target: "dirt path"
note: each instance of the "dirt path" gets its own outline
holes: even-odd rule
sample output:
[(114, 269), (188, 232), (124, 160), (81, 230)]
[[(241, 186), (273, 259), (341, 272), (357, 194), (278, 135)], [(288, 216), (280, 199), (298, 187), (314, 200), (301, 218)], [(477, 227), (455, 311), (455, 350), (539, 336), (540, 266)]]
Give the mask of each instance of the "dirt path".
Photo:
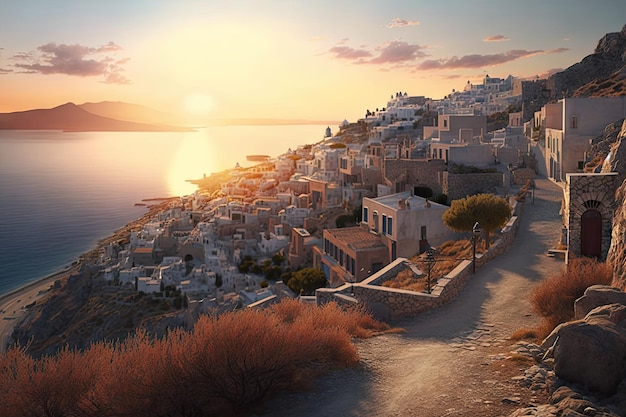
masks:
[[(334, 372), (320, 380), (312, 392), (284, 395), (272, 402), (260, 415), (277, 417), (366, 416), (496, 416), (505, 415), (532, 402), (542, 403), (542, 399), (510, 378), (521, 373), (530, 364), (518, 364), (502, 358), (512, 350), (508, 337), (514, 330), (535, 325), (539, 320), (531, 311), (527, 296), (535, 284), (564, 266), (563, 262), (546, 256), (547, 250), (558, 242), (562, 225), (559, 213), (562, 196), (561, 189), (547, 180), (538, 178), (534, 200), (526, 201), (518, 235), (511, 248), (503, 255), (480, 269), (456, 300), (444, 307), (411, 320), (392, 324), (406, 329), (406, 333), (386, 335), (358, 342), (361, 364), (359, 368)], [(518, 401), (507, 401), (513, 397)]]

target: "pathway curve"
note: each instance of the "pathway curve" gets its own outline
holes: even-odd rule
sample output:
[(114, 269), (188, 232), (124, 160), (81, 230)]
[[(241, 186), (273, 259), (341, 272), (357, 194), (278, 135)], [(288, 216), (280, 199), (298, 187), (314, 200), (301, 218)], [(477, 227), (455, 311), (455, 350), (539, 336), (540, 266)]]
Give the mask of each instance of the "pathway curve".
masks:
[[(512, 370), (502, 357), (510, 351), (509, 335), (521, 327), (531, 327), (540, 321), (532, 312), (527, 296), (536, 284), (564, 266), (564, 262), (547, 256), (547, 251), (558, 242), (562, 226), (559, 213), (562, 197), (562, 189), (546, 179), (536, 179), (535, 197), (526, 201), (518, 235), (508, 251), (479, 270), (466, 286), (457, 299), (442, 308), (393, 325), (406, 329), (406, 333), (385, 335), (357, 342), (361, 360), (360, 368), (334, 372), (318, 381), (312, 392), (283, 395), (270, 403), (260, 415), (277, 417), (368, 416), (504, 416), (530, 402), (543, 400), (511, 380), (510, 372), (523, 372), (524, 366)], [(520, 404), (509, 404), (504, 398), (518, 397)]]

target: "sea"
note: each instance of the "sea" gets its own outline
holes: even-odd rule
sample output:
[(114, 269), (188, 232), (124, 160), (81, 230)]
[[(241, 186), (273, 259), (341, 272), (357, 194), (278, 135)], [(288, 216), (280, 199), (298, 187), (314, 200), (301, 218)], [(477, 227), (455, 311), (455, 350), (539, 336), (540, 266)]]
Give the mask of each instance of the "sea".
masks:
[(187, 180), (232, 168), (237, 164), (243, 167), (254, 165), (245, 156), (257, 154), (275, 157), (301, 145), (322, 141), (327, 125), (247, 125), (243, 126), (219, 126), (200, 128), (193, 132), (80, 132), (0, 130), (0, 297), (21, 287), (65, 268), (95, 246), (97, 242), (147, 212), (143, 200), (192, 194), (197, 188)]

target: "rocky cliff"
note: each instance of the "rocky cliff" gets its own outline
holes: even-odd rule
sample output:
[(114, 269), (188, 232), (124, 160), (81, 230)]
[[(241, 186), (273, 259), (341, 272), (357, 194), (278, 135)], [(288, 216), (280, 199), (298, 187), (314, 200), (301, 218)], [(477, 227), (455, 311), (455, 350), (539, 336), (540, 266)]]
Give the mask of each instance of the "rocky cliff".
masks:
[(624, 87), (624, 76), (626, 69), (626, 24), (620, 32), (606, 34), (598, 43), (593, 54), (587, 56), (580, 62), (575, 64), (564, 70), (549, 77), (547, 81), (547, 87), (551, 92), (551, 99), (559, 99), (563, 97), (578, 96), (582, 97), (597, 96), (622, 95), (626, 94)]
[(610, 153), (604, 162), (601, 172), (618, 172), (622, 179), (622, 185), (617, 189), (615, 197), (616, 205), (613, 220), (613, 224), (611, 244), (607, 257), (607, 262), (613, 265), (614, 273), (614, 278), (613, 285), (626, 291), (626, 181), (623, 180), (626, 178), (626, 121), (624, 121), (620, 131), (616, 138), (615, 142), (611, 144)]

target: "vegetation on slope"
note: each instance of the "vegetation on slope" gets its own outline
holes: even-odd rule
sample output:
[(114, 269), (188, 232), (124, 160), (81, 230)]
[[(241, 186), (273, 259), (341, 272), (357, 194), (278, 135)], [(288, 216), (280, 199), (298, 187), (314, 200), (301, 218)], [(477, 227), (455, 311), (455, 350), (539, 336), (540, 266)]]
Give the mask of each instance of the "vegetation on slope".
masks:
[(5, 417), (32, 416), (169, 416), (241, 415), (249, 412), (278, 391), (307, 389), (315, 378), (330, 369), (356, 365), (359, 358), (351, 337), (366, 337), (387, 330), (387, 326), (374, 320), (361, 310), (343, 310), (333, 303), (321, 307), (306, 305), (289, 299), (266, 310), (249, 309), (216, 317), (202, 316), (192, 331), (172, 330), (165, 338), (157, 339), (142, 331), (121, 343), (99, 342), (81, 351), (65, 349), (58, 353), (37, 359), (26, 354), (24, 348), (10, 348), (0, 359), (0, 415)]
[(558, 325), (574, 319), (574, 303), (577, 298), (581, 297), (589, 286), (601, 284), (610, 286), (612, 279), (612, 270), (609, 264), (603, 263), (591, 258), (574, 258), (559, 272), (537, 285), (530, 294), (530, 300), (533, 308), (543, 319), (538, 332), (538, 337), (545, 337)]

